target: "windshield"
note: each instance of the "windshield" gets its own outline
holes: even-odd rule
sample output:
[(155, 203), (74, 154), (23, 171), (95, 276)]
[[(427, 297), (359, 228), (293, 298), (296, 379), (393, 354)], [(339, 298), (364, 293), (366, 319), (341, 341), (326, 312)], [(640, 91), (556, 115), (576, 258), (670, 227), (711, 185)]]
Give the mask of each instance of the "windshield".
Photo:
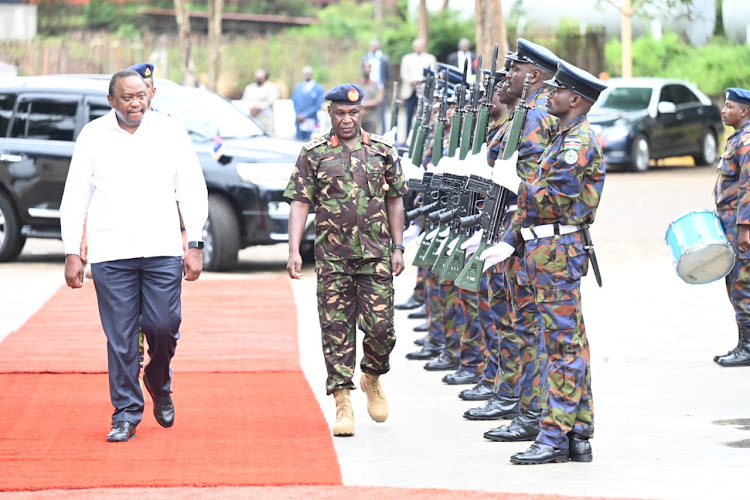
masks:
[(596, 107), (614, 109), (624, 111), (631, 111), (642, 110), (648, 108), (653, 89), (645, 87), (612, 87), (605, 92), (596, 103)]
[(263, 131), (258, 125), (229, 102), (215, 94), (207, 91), (177, 86), (173, 87), (157, 87), (157, 92), (152, 104), (154, 109), (169, 115), (182, 121), (190, 135), (205, 140), (212, 140), (217, 134), (223, 138), (230, 138), (241, 139), (253, 136), (263, 135)]

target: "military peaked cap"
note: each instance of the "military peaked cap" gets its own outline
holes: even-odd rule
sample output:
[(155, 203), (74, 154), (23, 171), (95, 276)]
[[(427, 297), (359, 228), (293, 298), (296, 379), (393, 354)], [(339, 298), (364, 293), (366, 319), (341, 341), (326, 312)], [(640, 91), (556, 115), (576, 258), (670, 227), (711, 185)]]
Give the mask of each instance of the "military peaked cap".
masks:
[(597, 100), (601, 92), (607, 88), (604, 82), (587, 72), (566, 62), (561, 60), (557, 71), (552, 79), (544, 81), (549, 85), (559, 88), (566, 88), (587, 99), (593, 102)]
[(443, 80), (445, 72), (449, 73), (448, 74), (448, 81), (449, 85), (455, 85), (461, 83), (463, 80), (463, 74), (462, 70), (455, 66), (442, 63), (438, 62), (437, 65), (438, 66), (436, 78)]
[(346, 83), (337, 86), (328, 91), (325, 95), (324, 98), (334, 103), (349, 104), (357, 104), (363, 101), (364, 95), (364, 91), (359, 85)]
[(739, 88), (727, 88), (726, 91), (726, 100), (734, 102), (748, 106), (750, 106), (750, 90)]
[(137, 72), (144, 78), (153, 78), (154, 65), (150, 63), (141, 63), (130, 66), (128, 69), (133, 70)]
[(516, 53), (505, 54), (514, 61), (533, 64), (554, 74), (557, 69), (558, 61), (557, 56), (548, 49), (542, 46), (529, 41), (523, 38), (519, 38), (517, 42), (517, 49)]

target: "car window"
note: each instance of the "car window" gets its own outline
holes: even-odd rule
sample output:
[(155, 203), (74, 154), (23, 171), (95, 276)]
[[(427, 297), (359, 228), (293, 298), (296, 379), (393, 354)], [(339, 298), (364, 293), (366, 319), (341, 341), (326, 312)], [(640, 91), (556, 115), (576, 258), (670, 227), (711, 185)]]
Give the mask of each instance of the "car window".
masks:
[(30, 97), (20, 96), (16, 113), (11, 125), (10, 137), (45, 140), (73, 141), (76, 121), (77, 101), (71, 100), (66, 101), (58, 96), (54, 98), (43, 96), (36, 96)]
[(5, 137), (7, 133), (14, 106), (16, 99), (16, 94), (0, 94), (0, 137)]
[(700, 104), (700, 101), (696, 95), (689, 89), (683, 85), (675, 84), (668, 85), (665, 85), (660, 96), (660, 102), (663, 101), (671, 102), (678, 106), (689, 104)]
[(153, 109), (165, 113), (182, 121), (191, 136), (204, 140), (213, 140), (217, 134), (223, 138), (244, 138), (263, 135), (262, 129), (254, 122), (228, 101), (210, 92), (176, 86), (160, 88), (152, 102)]
[(646, 109), (650, 103), (652, 92), (652, 88), (642, 87), (614, 87), (604, 97), (604, 99), (597, 102), (598, 107), (602, 107), (625, 111), (633, 111)]
[(91, 121), (102, 116), (106, 115), (112, 108), (108, 103), (104, 104), (96, 102), (88, 102), (89, 113), (88, 114), (88, 120), (86, 121)]

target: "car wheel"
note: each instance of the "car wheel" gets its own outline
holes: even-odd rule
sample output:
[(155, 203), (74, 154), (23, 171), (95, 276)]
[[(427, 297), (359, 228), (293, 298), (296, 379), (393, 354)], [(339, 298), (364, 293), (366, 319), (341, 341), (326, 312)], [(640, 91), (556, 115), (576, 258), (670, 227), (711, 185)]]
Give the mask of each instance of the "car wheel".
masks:
[(717, 147), (717, 138), (711, 130), (706, 130), (701, 138), (700, 145), (700, 149), (699, 153), (693, 156), (696, 165), (702, 166), (711, 165), (715, 162), (718, 156)]
[(650, 159), (650, 149), (647, 138), (643, 134), (638, 134), (634, 139), (631, 148), (631, 167), (633, 171), (640, 172), (644, 172), (649, 169)]
[(203, 269), (207, 271), (223, 271), (232, 269), (237, 265), (239, 246), (239, 230), (236, 216), (228, 201), (217, 195), (209, 195), (208, 203), (209, 207), (208, 219), (203, 229), (203, 239), (204, 243), (203, 256)]
[(9, 198), (4, 194), (0, 192), (0, 262), (7, 262), (15, 259), (21, 251), (25, 243), (26, 239), (21, 233), (20, 221)]

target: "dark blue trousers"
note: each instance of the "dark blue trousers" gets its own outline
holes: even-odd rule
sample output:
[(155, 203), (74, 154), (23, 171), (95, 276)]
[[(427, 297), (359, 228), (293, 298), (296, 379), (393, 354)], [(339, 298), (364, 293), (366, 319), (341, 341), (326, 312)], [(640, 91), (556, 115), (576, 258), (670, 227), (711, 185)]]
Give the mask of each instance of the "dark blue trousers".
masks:
[(92, 264), (92, 274), (96, 290), (101, 321), (107, 340), (109, 381), (111, 401), (115, 409), (113, 421), (127, 421), (137, 425), (143, 419), (144, 399), (139, 382), (139, 359), (138, 334), (142, 327), (148, 341), (150, 361), (144, 369), (150, 388), (158, 395), (171, 392), (171, 376), (170, 361), (174, 355), (181, 322), (181, 289), (183, 265), (181, 257), (150, 257), (118, 260)]

